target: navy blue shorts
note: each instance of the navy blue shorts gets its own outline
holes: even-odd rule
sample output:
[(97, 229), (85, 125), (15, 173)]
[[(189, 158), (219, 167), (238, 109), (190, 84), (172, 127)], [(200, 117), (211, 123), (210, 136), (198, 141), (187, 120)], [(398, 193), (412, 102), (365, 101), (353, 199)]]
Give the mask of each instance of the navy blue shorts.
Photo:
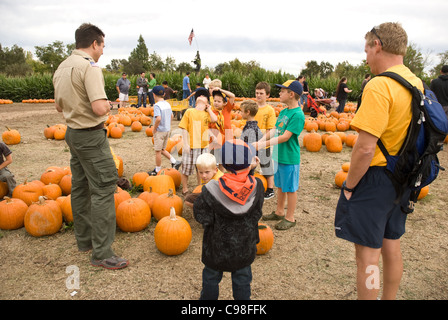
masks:
[[(335, 219), (335, 232), (337, 237), (344, 239), (357, 244), (373, 248), (382, 248), (383, 238), (394, 240), (399, 239), (405, 232), (405, 225), (407, 214), (403, 213), (401, 209), (404, 200), (400, 203), (395, 203), (396, 193), (394, 186), (385, 171), (385, 167), (370, 167), (358, 184), (350, 199), (346, 199), (342, 189), (341, 194), (337, 205)], [(402, 199), (409, 199), (410, 190), (404, 195)]]

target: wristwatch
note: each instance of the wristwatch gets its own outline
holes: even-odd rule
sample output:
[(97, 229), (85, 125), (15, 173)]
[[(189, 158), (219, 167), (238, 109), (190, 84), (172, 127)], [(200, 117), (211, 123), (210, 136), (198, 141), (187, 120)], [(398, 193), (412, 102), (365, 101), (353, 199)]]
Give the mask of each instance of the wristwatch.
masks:
[(353, 193), (356, 187), (352, 188), (351, 189), (346, 186), (346, 181), (344, 181), (342, 185), (342, 189), (352, 193), (352, 191)]

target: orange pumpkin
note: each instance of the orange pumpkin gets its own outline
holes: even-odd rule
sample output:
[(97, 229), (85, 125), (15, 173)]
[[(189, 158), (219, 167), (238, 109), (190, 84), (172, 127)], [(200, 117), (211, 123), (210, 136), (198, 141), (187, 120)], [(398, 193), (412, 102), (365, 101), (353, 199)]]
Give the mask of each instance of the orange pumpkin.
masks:
[(164, 174), (170, 176), (173, 180), (176, 188), (178, 188), (181, 184), (181, 173), (177, 170), (174, 168), (164, 168), (159, 171), (158, 175)]
[(47, 125), (47, 126), (44, 130), (44, 135), (46, 139), (54, 139), (54, 134), (56, 127)]
[(346, 180), (348, 172), (341, 170), (335, 176), (335, 184), (340, 188), (341, 188), (344, 181)]
[(59, 231), (62, 225), (62, 213), (60, 208), (58, 204), (53, 200), (45, 200), (45, 198), (41, 196), (38, 202), (31, 204), (27, 210), (24, 219), (24, 223), (26, 231), (31, 235), (37, 237), (45, 236), (54, 234)]
[(132, 198), (121, 202), (116, 211), (116, 219), (117, 225), (122, 231), (127, 232), (136, 232), (140, 231), (144, 229), (149, 225), (151, 218), (151, 211), (147, 203), (143, 200), (139, 198)]
[(170, 215), (163, 218), (156, 225), (154, 232), (154, 238), (157, 249), (167, 255), (178, 255), (184, 252), (188, 248), (192, 238), (192, 232), (189, 223), (183, 217), (176, 216), (173, 206), (170, 210)]
[(59, 185), (50, 183), (50, 184), (44, 186), (43, 189), (43, 195), (48, 199), (55, 200), (62, 195), (62, 191)]
[(135, 186), (139, 187), (143, 187), (143, 185), (147, 177), (148, 179), (149, 175), (147, 172), (136, 172), (133, 176), (132, 181)]
[(151, 211), (154, 209), (152, 209), (154, 201), (160, 194), (153, 192), (152, 193), (152, 188), (149, 189), (151, 190), (142, 192), (138, 197), (139, 198), (147, 202), (148, 205)]
[(38, 201), (40, 196), (43, 196), (43, 186), (40, 184), (36, 182), (28, 182), (26, 181), (22, 184), (17, 185), (13, 191), (12, 197), (17, 198), (22, 200), (29, 206), (34, 202)]
[(61, 200), (57, 201), (59, 203), (62, 213), (64, 220), (68, 223), (73, 222), (73, 216), (71, 204), (71, 195), (68, 195)]
[(5, 127), (8, 129), (2, 133), (2, 139), (6, 145), (14, 145), (19, 144), (21, 140), (21, 137), (20, 132), (14, 129), (10, 129), (9, 127)]
[(353, 147), (355, 144), (357, 140), (358, 136), (357, 134), (347, 134), (346, 139), (346, 141), (345, 142), (348, 147)]
[(117, 210), (118, 207), (120, 203), (126, 200), (131, 198), (131, 195), (125, 190), (124, 190), (117, 186), (117, 187), (114, 193), (115, 209)]
[(152, 187), (152, 191), (161, 194), (168, 193), (170, 189), (171, 189), (174, 194), (176, 194), (176, 189), (174, 181), (170, 176), (163, 173), (159, 175), (153, 176), (149, 176), (145, 181), (143, 185), (143, 190), (145, 191), (149, 191)]
[(71, 193), (72, 181), (72, 174), (65, 174), (61, 179), (59, 183), (60, 188), (61, 188), (63, 196), (64, 195), (68, 195)]
[(10, 198), (6, 197), (5, 200), (0, 202), (0, 229), (8, 230), (12, 230), (20, 228), (24, 226), (24, 218), (28, 207), (23, 200), (19, 199)]
[(256, 254), (261, 255), (265, 254), (272, 248), (274, 240), (274, 234), (271, 228), (267, 225), (262, 223), (258, 223), (258, 228), (260, 241), (257, 244), (257, 250)]
[(161, 194), (154, 200), (152, 208), (152, 213), (154, 217), (159, 221), (164, 217), (170, 215), (170, 208), (174, 207), (176, 216), (182, 216), (183, 207), (183, 203), (182, 199), (178, 196), (174, 194), (171, 188), (168, 193)]
[(316, 132), (312, 131), (311, 133), (306, 134), (306, 139), (304, 135), (304, 141), (305, 139), (304, 145), (307, 151), (312, 152), (319, 152), (322, 146), (322, 139), (320, 134)]
[(143, 127), (141, 122), (139, 121), (133, 121), (131, 126), (131, 130), (134, 132), (139, 132), (142, 130), (142, 126)]
[(328, 151), (332, 153), (337, 153), (341, 152), (343, 147), (341, 138), (338, 135), (334, 134), (330, 134), (325, 140), (325, 145)]
[(255, 179), (256, 178), (259, 178), (262, 182), (264, 189), (265, 193), (267, 190), (267, 179), (261, 174), (257, 172), (257, 173), (254, 174)]
[(47, 185), (51, 183), (55, 184), (59, 184), (62, 178), (65, 174), (65, 173), (64, 169), (57, 167), (52, 166), (52, 167), (47, 168), (47, 169), (41, 176), (40, 181)]
[(7, 195), (9, 191), (9, 190), (8, 186), (6, 182), (0, 181), (0, 199), (1, 199)]
[(419, 194), (417, 200), (420, 200), (424, 198), (428, 195), (429, 191), (429, 185), (426, 186), (421, 189)]

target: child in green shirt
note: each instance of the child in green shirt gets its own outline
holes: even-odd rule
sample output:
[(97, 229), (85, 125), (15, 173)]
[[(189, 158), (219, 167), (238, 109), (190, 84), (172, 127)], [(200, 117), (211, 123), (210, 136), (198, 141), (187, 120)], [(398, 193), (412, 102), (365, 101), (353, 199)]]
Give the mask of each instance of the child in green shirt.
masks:
[[(297, 192), (299, 185), (300, 157), (300, 146), (298, 141), (298, 137), (304, 128), (305, 117), (303, 112), (299, 105), (299, 100), (303, 90), (302, 84), (295, 80), (288, 80), (282, 85), (275, 85), (281, 89), (280, 94), (280, 101), (289, 107), (281, 111), (276, 122), (276, 129), (268, 131), (264, 137), (254, 144), (257, 150), (272, 145), (276, 146), (273, 153), (274, 165), (274, 181), (275, 185), (278, 189), (278, 198), (276, 211), (268, 215), (262, 217), (263, 220), (280, 220), (280, 222), (274, 227), (279, 230), (286, 230), (296, 225), (294, 216), (294, 212), (297, 200)], [(285, 216), (284, 209), (286, 200), (288, 204)], [(277, 135), (274, 135), (277, 130)]]

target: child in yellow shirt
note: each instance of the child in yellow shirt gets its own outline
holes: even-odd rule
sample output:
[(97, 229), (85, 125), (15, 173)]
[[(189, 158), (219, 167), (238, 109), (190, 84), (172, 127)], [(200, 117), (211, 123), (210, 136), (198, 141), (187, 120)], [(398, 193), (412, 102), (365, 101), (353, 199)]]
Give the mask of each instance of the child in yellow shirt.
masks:
[[(185, 195), (188, 193), (188, 177), (194, 173), (196, 161), (199, 155), (209, 152), (208, 148), (209, 144), (209, 131), (208, 133), (209, 124), (217, 121), (217, 118), (212, 109), (209, 103), (208, 94), (208, 90), (204, 89), (196, 91), (196, 107), (187, 109), (178, 127), (182, 129), (183, 143), (181, 176), (182, 186), (182, 194)], [(198, 175), (198, 184), (200, 184), (200, 179)]]
[[(271, 105), (266, 104), (267, 99), (270, 95), (271, 86), (266, 82), (259, 82), (256, 86), (255, 93), (258, 106), (258, 111), (254, 118), (254, 120), (258, 122), (258, 126), (264, 134), (268, 131), (275, 129), (276, 119), (275, 111)], [(272, 157), (272, 151), (271, 146), (258, 150), (258, 156), (260, 160), (260, 164), (262, 175), (267, 179), (267, 189), (264, 195), (265, 200), (273, 198), (275, 194), (273, 190), (274, 186), (274, 171)]]

